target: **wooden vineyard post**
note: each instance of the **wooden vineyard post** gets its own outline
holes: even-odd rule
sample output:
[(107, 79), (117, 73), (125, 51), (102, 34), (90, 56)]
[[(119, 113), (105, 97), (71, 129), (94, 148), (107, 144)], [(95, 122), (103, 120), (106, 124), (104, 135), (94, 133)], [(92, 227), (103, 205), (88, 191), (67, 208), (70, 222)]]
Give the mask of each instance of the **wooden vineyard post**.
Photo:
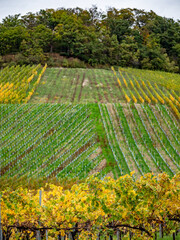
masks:
[(177, 234), (173, 233), (173, 240), (177, 239), (176, 238), (175, 235)]
[(109, 240), (113, 240), (113, 236), (111, 234), (109, 237)]
[(72, 240), (72, 236), (71, 231), (68, 235), (70, 240)]
[(100, 240), (100, 233), (98, 233), (97, 236), (97, 240)]
[(163, 238), (163, 227), (161, 223), (159, 226), (159, 232), (160, 238)]
[(133, 232), (129, 231), (129, 239), (131, 240), (132, 238), (132, 233)]
[[(42, 197), (42, 190), (40, 190), (39, 193), (39, 204), (41, 207)], [(36, 240), (37, 238), (37, 240), (41, 240), (41, 237), (40, 230), (37, 230)], [(39, 224), (40, 226), (40, 221)], [(46, 240), (48, 239), (47, 237)], [(47, 230), (46, 229), (46, 231), (47, 231)]]
[(1, 194), (0, 196), (0, 240), (2, 240), (3, 239), (2, 234), (2, 230), (1, 217)]
[(77, 230), (78, 224), (76, 223), (74, 227), (73, 232), (72, 230), (69, 234), (69, 238), (70, 240), (79, 239), (79, 235)]
[(121, 235), (121, 233), (119, 229), (117, 231), (117, 240), (122, 240)]
[(41, 240), (40, 231), (41, 230), (37, 230), (36, 240)]
[(46, 240), (48, 240), (48, 230), (47, 229), (45, 230), (46, 236)]

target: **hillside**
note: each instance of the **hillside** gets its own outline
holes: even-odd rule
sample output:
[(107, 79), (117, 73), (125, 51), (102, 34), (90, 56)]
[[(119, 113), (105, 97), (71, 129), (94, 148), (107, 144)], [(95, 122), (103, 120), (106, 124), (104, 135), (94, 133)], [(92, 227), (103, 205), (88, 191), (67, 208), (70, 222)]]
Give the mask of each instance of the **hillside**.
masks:
[[(11, 68), (8, 74), (13, 77), (1, 80), (2, 87), (2, 100), (13, 94), (16, 84), (15, 72), (33, 71), (23, 79), (24, 83), (24, 95), (22, 95), (22, 84), (19, 90), (18, 102), (21, 96), (22, 102), (30, 102), (26, 104), (17, 104), (14, 98), (8, 98), (15, 104), (1, 104), (1, 120), (0, 129), (1, 135), (0, 139), (1, 145), (0, 157), (1, 169), (1, 182), (10, 177), (18, 179), (24, 178), (43, 178), (47, 179), (55, 178), (85, 178), (94, 173), (98, 173), (100, 177), (111, 176), (115, 178), (133, 171), (135, 179), (149, 172), (156, 174), (166, 171), (171, 177), (180, 169), (179, 142), (180, 137), (179, 108), (179, 75), (167, 73), (128, 69), (109, 70), (91, 69), (81, 69), (47, 68), (45, 72), (36, 66), (23, 70)], [(9, 68), (2, 71), (8, 72)]]
[(158, 239), (158, 230), (161, 235), (166, 234), (167, 239), (178, 239), (180, 190), (179, 185), (180, 157), (180, 76), (176, 74), (127, 68), (95, 69), (89, 69), (47, 68), (47, 63), (43, 68), (40, 64), (6, 67), (0, 71), (0, 194), (2, 193), (0, 208), (1, 223), (0, 230), (4, 239), (63, 239), (94, 239), (101, 238), (116, 239)]
[[(131, 102), (134, 102), (133, 97), (134, 96), (140, 104), (144, 100), (145, 102), (154, 104), (158, 102), (164, 103), (159, 97), (163, 98), (162, 93), (174, 101), (179, 107), (180, 79), (179, 74), (175, 74), (155, 71), (142, 70), (127, 68), (129, 69), (121, 68), (117, 69), (114, 73), (110, 70), (98, 69), (88, 69), (48, 68), (39, 86), (36, 90), (30, 102), (35, 103), (62, 103), (60, 102), (67, 103), (67, 102), (74, 103), (78, 103), (99, 102), (104, 103), (127, 102), (126, 95), (130, 98)], [(141, 95), (143, 99), (140, 98)]]

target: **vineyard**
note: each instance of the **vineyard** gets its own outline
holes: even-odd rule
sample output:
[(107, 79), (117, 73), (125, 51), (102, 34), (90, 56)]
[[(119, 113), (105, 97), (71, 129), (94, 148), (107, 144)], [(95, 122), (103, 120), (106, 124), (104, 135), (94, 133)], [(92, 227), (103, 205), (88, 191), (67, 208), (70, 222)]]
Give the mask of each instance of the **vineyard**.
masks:
[(85, 104), (55, 104), (43, 103), (41, 104), (18, 104), (0, 105), (1, 111), (0, 139), (1, 143), (0, 160), (0, 165), (1, 181), (5, 180), (12, 177), (18, 178), (23, 177), (48, 178), (85, 178), (90, 174), (99, 170), (102, 178), (108, 174), (116, 179), (120, 176), (127, 174), (135, 170), (135, 179), (147, 173), (152, 172), (156, 174), (165, 172), (172, 176), (180, 170), (179, 143), (179, 122), (166, 106), (159, 104), (155, 105), (137, 104), (132, 105), (116, 103), (100, 104), (91, 103)]
[(179, 187), (180, 174), (171, 179), (166, 174), (162, 174), (157, 177), (147, 174), (135, 182), (131, 176), (126, 175), (116, 180), (108, 177), (105, 181), (92, 177), (82, 184), (76, 184), (70, 189), (64, 191), (61, 186), (50, 185), (48, 191), (43, 188), (38, 192), (29, 191), (28, 189), (20, 188), (15, 191), (6, 190), (2, 198), (2, 218), (3, 232), (5, 239), (39, 239), (40, 235), (44, 239), (73, 239), (103, 239), (108, 236), (111, 240), (116, 233), (117, 239), (153, 239), (160, 226), (164, 233), (173, 233), (174, 240), (176, 236), (176, 231), (179, 225), (178, 222), (180, 215), (179, 203), (180, 199), (180, 185)]
[(123, 69), (119, 68), (117, 72), (112, 66), (112, 71), (96, 69), (47, 69), (45, 74), (42, 79), (41, 83), (37, 89), (31, 100), (32, 103), (42, 102), (43, 103), (49, 102), (54, 103), (68, 102), (75, 103), (99, 102), (104, 103), (114, 103), (118, 102), (139, 103), (158, 104), (156, 103), (168, 104), (172, 109), (179, 119), (180, 117), (179, 111), (180, 105), (180, 101), (179, 94), (180, 90), (179, 83), (180, 79), (178, 74), (174, 74), (155, 72), (144, 70)]
[(41, 71), (41, 66), (40, 64), (36, 66), (22, 66), (24, 67), (17, 66), (15, 67), (13, 66), (9, 68), (7, 67), (0, 71), (0, 103), (23, 103), (21, 102), (27, 103), (30, 99), (41, 79), (42, 74), (45, 72), (47, 66), (46, 64), (42, 70)]
[(10, 105), (7, 107), (1, 106), (1, 114), (2, 112), (1, 125), (1, 178), (16, 177), (27, 175), (28, 178), (33, 176), (38, 178), (43, 177), (49, 178), (53, 176), (59, 178), (71, 176), (72, 177), (87, 177), (88, 172), (96, 166), (102, 159), (100, 146), (95, 136), (94, 121), (90, 116), (91, 112), (86, 105), (56, 104), (39, 104), (35, 105), (29, 104), (23, 104), (21, 105)]
[[(44, 239), (47, 231), (50, 239), (63, 239), (73, 231), (77, 233), (74, 239), (85, 239), (89, 236), (93, 239), (97, 239), (97, 235), (108, 236), (110, 240), (116, 235), (116, 239), (152, 239), (156, 234), (160, 225), (167, 234), (173, 234), (173, 239), (177, 239), (175, 232), (179, 229), (180, 207), (178, 202), (180, 194), (179, 184), (180, 158), (180, 96), (180, 78), (178, 74), (174, 74), (133, 69), (114, 68), (110, 70), (96, 69), (80, 69), (50, 68), (39, 66), (20, 66), (5, 68), (0, 71), (0, 189), (2, 193), (2, 226), (4, 239)], [(45, 188), (44, 183), (52, 182), (58, 183), (71, 181), (83, 183), (73, 186), (67, 191), (58, 186), (49, 184)], [(43, 199), (42, 206), (37, 205), (39, 194), (36, 190), (43, 186)], [(33, 190), (29, 190), (32, 181), (36, 181), (37, 185)], [(20, 204), (21, 211), (16, 209), (16, 204)], [(145, 190), (141, 190), (142, 186), (146, 186)], [(69, 204), (67, 198), (72, 200)]]

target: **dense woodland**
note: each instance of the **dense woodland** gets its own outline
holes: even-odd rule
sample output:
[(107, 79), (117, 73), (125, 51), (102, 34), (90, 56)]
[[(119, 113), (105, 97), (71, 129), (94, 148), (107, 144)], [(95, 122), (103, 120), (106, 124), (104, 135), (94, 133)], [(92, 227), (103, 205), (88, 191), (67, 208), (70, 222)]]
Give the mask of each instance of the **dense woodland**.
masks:
[(116, 65), (124, 67), (132, 67), (145, 69), (160, 70), (175, 72), (180, 72), (180, 20), (176, 21), (172, 19), (159, 16), (153, 11), (147, 12), (143, 10), (126, 8), (124, 9), (109, 8), (106, 12), (100, 11), (95, 5), (89, 9), (75, 8), (60, 8), (56, 10), (52, 9), (41, 10), (36, 13), (28, 13), (23, 16), (18, 14), (4, 18), (0, 24), (0, 67), (4, 66), (8, 63), (13, 64), (21, 64), (43, 63), (47, 62), (49, 66), (61, 65), (67, 67), (103, 66)]

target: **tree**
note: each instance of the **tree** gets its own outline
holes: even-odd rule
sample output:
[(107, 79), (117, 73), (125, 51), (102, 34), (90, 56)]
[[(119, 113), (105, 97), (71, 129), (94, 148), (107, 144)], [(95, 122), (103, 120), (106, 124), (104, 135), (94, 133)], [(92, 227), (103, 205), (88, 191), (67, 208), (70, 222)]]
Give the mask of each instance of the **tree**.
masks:
[(27, 13), (26, 15), (22, 16), (22, 22), (25, 27), (29, 29), (31, 29), (37, 26), (38, 25), (37, 18), (36, 14), (34, 14), (31, 12)]
[(23, 40), (20, 47), (20, 53), (16, 58), (19, 64), (36, 64), (40, 63), (44, 64), (46, 59), (44, 53), (43, 54), (43, 49), (41, 48), (36, 40), (32, 40), (32, 42), (29, 38), (29, 41)]
[(0, 28), (0, 43), (1, 41), (0, 48), (0, 54), (2, 55), (9, 54), (13, 54), (19, 52), (19, 50), (22, 40), (26, 38), (27, 32), (25, 28), (21, 26), (12, 27), (8, 27), (2, 26)]
[(127, 38), (123, 40), (119, 47), (120, 53), (120, 65), (123, 66), (130, 66), (137, 67), (139, 64), (139, 57), (140, 53), (138, 49), (138, 45), (137, 42), (134, 41), (134, 37), (127, 36)]
[(110, 35), (116, 35), (119, 42), (119, 43), (123, 41), (126, 37), (127, 36), (131, 34), (131, 29), (130, 27), (132, 26), (134, 19), (133, 20), (133, 15), (130, 10), (131, 9), (124, 10), (126, 9), (122, 9), (121, 12), (114, 8), (109, 8), (107, 14), (107, 19), (106, 17), (103, 21), (107, 28), (110, 32)]
[(180, 71), (180, 43), (175, 44), (172, 48), (173, 54), (173, 55), (178, 64), (179, 68), (179, 73)]
[(2, 21), (3, 26), (8, 27), (13, 27), (22, 26), (22, 22), (20, 18), (19, 19), (20, 15), (21, 14), (16, 14), (14, 15), (10, 15), (4, 18)]
[(44, 25), (42, 24), (38, 25), (37, 27), (33, 28), (32, 34), (32, 38), (34, 38), (38, 43), (39, 47), (41, 47), (42, 48), (44, 52), (52, 52), (53, 50), (54, 40), (53, 31)]
[(150, 36), (149, 36), (146, 41), (146, 45), (141, 48), (141, 67), (143, 68), (155, 70), (172, 71), (177, 71), (177, 68), (174, 62), (173, 61), (171, 62), (165, 50), (166, 49), (161, 48), (161, 46), (154, 37)]
[(169, 53), (170, 55), (174, 52), (173, 51), (172, 49), (175, 44), (180, 42), (180, 24), (172, 19), (169, 19), (164, 17), (156, 16), (156, 18), (151, 23), (148, 27), (147, 27), (150, 33), (151, 34), (158, 39), (161, 46), (166, 49), (167, 53)]
[(40, 10), (37, 16), (37, 21), (38, 25), (40, 24), (45, 26), (47, 28), (51, 29), (53, 31), (56, 26), (59, 23), (54, 19), (53, 14), (56, 11), (52, 9), (47, 9), (45, 10)]
[(78, 40), (78, 36), (82, 34), (83, 28), (82, 22), (76, 15), (72, 14), (70, 15), (65, 12), (61, 15), (60, 23), (55, 27), (55, 36), (58, 41), (58, 47), (60, 51), (61, 54), (69, 56), (73, 56), (74, 52), (74, 49), (73, 44)]

